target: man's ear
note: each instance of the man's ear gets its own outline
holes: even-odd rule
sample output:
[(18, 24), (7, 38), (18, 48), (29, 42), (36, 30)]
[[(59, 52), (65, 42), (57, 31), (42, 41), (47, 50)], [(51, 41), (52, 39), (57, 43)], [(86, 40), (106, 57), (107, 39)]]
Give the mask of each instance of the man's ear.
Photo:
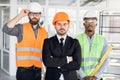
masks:
[(97, 27), (97, 24), (96, 25)]
[(82, 24), (85, 26), (85, 23)]

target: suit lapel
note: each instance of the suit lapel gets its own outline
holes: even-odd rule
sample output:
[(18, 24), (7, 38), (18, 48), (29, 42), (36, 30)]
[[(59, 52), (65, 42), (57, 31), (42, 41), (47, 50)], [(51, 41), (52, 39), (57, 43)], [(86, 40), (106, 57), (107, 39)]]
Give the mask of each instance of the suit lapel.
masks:
[(63, 48), (63, 54), (66, 55), (66, 53), (69, 49), (69, 48), (71, 45), (69, 36), (67, 36), (64, 47)]
[(63, 53), (61, 49), (61, 47), (56, 35), (54, 37), (53, 44), (55, 44), (55, 46), (61, 54), (62, 53)]
[(56, 35), (55, 35), (53, 39), (53, 43), (55, 48), (57, 48), (58, 52), (63, 56), (67, 56), (68, 55), (68, 51), (70, 48), (71, 47), (70, 38), (68, 35), (66, 38), (65, 43), (63, 47), (63, 50), (61, 50), (61, 47)]
[(55, 40), (53, 40), (56, 46), (58, 46), (59, 42), (56, 35), (55, 35), (53, 39)]

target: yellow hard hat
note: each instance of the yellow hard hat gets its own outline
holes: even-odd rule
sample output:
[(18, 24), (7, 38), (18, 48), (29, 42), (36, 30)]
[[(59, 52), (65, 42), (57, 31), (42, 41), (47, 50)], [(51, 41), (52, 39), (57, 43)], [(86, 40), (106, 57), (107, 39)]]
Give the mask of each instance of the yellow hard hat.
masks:
[(52, 24), (53, 24), (54, 26), (57, 21), (62, 21), (67, 20), (70, 24), (70, 20), (68, 14), (64, 12), (59, 12), (55, 14)]

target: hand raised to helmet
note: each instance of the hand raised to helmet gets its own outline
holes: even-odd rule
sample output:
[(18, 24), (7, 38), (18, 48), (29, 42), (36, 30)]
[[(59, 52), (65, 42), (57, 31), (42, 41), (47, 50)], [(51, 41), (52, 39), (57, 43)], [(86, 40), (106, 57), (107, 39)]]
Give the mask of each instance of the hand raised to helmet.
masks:
[(30, 11), (27, 9), (22, 9), (19, 14), (22, 18), (23, 17), (28, 16), (28, 15)]

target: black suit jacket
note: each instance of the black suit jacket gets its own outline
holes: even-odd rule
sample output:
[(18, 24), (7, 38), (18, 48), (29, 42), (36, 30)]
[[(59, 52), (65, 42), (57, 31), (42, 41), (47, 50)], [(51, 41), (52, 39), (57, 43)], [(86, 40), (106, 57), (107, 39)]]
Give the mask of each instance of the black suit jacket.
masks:
[[(77, 76), (76, 69), (77, 71), (80, 67), (81, 63), (81, 49), (79, 43), (76, 39), (70, 38), (72, 37), (67, 36), (64, 47), (63, 46), (63, 50), (61, 50), (59, 40), (58, 42), (57, 36), (53, 36), (53, 37), (46, 39), (45, 39), (43, 47), (43, 51), (42, 54), (43, 52), (42, 58), (43, 56), (43, 62), (46, 67), (46, 74), (45, 79), (48, 80), (59, 80), (59, 78), (61, 74), (61, 72), (64, 76), (64, 80), (77, 80)], [(67, 64), (67, 59), (66, 57), (68, 56), (72, 56), (73, 60), (72, 62), (68, 63)]]

